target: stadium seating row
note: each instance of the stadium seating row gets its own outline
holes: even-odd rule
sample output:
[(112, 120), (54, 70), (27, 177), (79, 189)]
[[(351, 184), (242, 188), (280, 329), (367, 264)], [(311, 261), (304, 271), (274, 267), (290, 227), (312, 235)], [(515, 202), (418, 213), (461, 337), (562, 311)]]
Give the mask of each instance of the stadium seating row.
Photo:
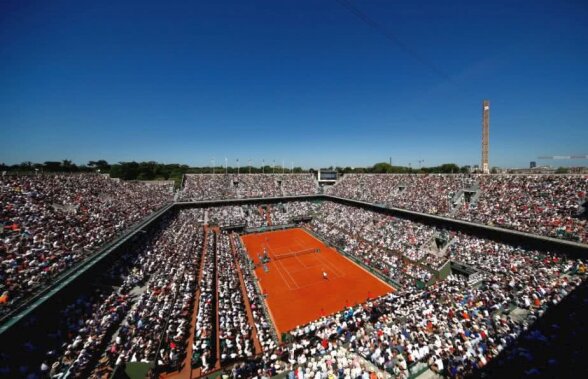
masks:
[[(127, 256), (125, 264), (117, 264), (116, 274), (124, 283), (67, 307), (69, 333), (55, 331), (61, 338), (48, 348), (48, 361), (41, 366), (53, 374), (112, 371), (125, 362), (157, 361), (160, 370), (172, 371), (182, 367), (183, 359), (192, 348), (188, 359), (205, 373), (220, 367), (262, 376), (297, 370), (326, 374), (340, 370), (371, 370), (370, 365), (403, 379), (416, 364), (454, 376), (469, 373), (483, 366), (508, 346), (551, 306), (558, 303), (585, 279), (585, 262), (456, 233), (446, 251), (446, 258), (475, 267), (481, 275), (481, 285), (474, 286), (463, 276), (454, 274), (421, 290), (414, 285), (416, 280), (427, 280), (435, 271), (417, 254), (400, 255), (404, 246), (415, 245), (418, 251), (428, 251), (423, 242), (436, 232), (429, 227), (403, 219), (393, 219), (368, 211), (329, 202), (309, 205), (307, 211), (316, 215), (307, 227), (326, 240), (343, 235), (337, 242), (341, 248), (359, 258), (368, 266), (386, 273), (400, 285), (398, 291), (322, 318), (292, 331), (292, 341), (282, 346), (276, 345), (271, 325), (263, 309), (263, 295), (257, 290), (246, 252), (236, 235), (202, 225), (205, 212), (215, 212), (240, 223), (243, 212), (236, 212), (233, 207), (183, 210), (163, 221), (158, 231)], [(334, 366), (323, 358), (332, 355), (343, 365)], [(290, 206), (276, 203), (270, 208), (282, 212)], [(189, 332), (193, 310), (195, 306), (194, 335)], [(394, 234), (394, 241), (383, 238), (389, 233)], [(262, 352), (257, 355), (256, 342)], [(390, 245), (400, 239), (401, 245)]]
[(173, 202), (173, 187), (169, 185), (148, 184), (115, 180), (103, 175), (50, 175), (16, 176), (5, 175), (0, 178), (0, 273), (0, 316), (67, 270), (91, 255), (130, 227), (166, 204)]
[(180, 200), (187, 201), (221, 199), (249, 198), (268, 197), (276, 197), (296, 195), (309, 195), (318, 193), (318, 183), (312, 174), (220, 174), (216, 175), (212, 174), (186, 174), (183, 189), (180, 195)]
[(425, 175), (399, 175), (347, 174), (338, 183), (328, 190), (327, 194), (426, 213), (456, 218), (488, 225), (493, 225), (541, 235), (568, 239), (584, 243), (588, 243), (588, 233), (586, 207), (588, 192), (588, 176), (582, 175), (441, 175), (437, 174)]

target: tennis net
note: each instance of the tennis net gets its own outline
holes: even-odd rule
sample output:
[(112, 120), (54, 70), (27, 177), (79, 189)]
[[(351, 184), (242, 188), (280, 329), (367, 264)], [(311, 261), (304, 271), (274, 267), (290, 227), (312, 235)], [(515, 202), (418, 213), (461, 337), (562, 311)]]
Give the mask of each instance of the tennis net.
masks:
[(314, 248), (310, 249), (307, 249), (294, 252), (285, 253), (277, 255), (272, 254), (270, 257), (273, 260), (279, 260), (292, 257), (309, 254), (316, 253), (320, 253), (320, 248)]

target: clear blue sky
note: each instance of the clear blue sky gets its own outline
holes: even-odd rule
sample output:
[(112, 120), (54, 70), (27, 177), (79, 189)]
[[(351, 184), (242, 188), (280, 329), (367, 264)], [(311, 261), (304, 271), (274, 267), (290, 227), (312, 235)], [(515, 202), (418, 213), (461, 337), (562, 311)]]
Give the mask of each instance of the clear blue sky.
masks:
[[(394, 164), (431, 165), (447, 162), (478, 164), (480, 156), (482, 98), (491, 100), (491, 166), (526, 166), (539, 155), (588, 154), (588, 2), (567, 0), (422, 1), (352, 0), (354, 5), (380, 26), (378, 31), (334, 0), (202, 1), (60, 1), (0, 0), (0, 163), (70, 159), (82, 164), (90, 160), (150, 160), (208, 166), (210, 159), (260, 163), (262, 159), (310, 167), (335, 165), (364, 166), (392, 158)], [(385, 36), (393, 35), (402, 46)]]

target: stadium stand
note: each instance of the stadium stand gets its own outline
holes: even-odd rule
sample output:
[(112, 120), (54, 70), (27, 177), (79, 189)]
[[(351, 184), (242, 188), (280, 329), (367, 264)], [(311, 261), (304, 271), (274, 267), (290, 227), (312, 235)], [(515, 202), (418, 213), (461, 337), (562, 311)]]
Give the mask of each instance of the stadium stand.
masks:
[(2, 280), (0, 291), (3, 299), (0, 305), (0, 314), (5, 313), (36, 291), (49, 283), (58, 275), (91, 255), (106, 243), (112, 240), (131, 226), (173, 199), (173, 187), (169, 185), (145, 184), (138, 182), (127, 182), (111, 179), (103, 175), (66, 175), (0, 176), (0, 202), (2, 206), (0, 217), (0, 276)]
[(181, 201), (195, 201), (200, 200), (250, 198), (290, 196), (301, 195), (309, 195), (318, 193), (318, 183), (312, 174), (219, 174), (215, 175), (209, 174), (187, 174), (185, 177), (184, 186), (180, 195)]
[(252, 336), (252, 327), (249, 323), (240, 285), (241, 285), (229, 240), (229, 235), (224, 233), (219, 236), (218, 255), (218, 263), (223, 269), (219, 271), (218, 285), (219, 307), (218, 313), (219, 319), (219, 338), (220, 344), (221, 364), (225, 364), (233, 362), (240, 359), (251, 358), (254, 354), (254, 346)]
[(588, 176), (576, 175), (494, 175), (479, 177), (479, 184), (481, 193), (477, 202), (471, 206), (464, 204), (459, 210), (455, 217), (484, 224), (490, 224), (532, 233), (588, 243), (588, 221), (585, 205), (588, 200)]
[(240, 269), (242, 270), (245, 287), (249, 302), (259, 343), (261, 344), (261, 349), (265, 352), (272, 352), (277, 346), (277, 340), (263, 302), (263, 296), (259, 288), (256, 283), (255, 275), (252, 270), (252, 264), (247, 256), (245, 249), (238, 238), (232, 234), (233, 243), (235, 247), (235, 254), (237, 254), (237, 259), (240, 264)]
[(204, 254), (200, 286), (200, 297), (198, 303), (198, 307), (193, 346), (192, 366), (201, 367), (204, 373), (214, 368), (218, 358), (216, 352), (217, 343), (216, 342), (217, 311), (216, 272), (216, 253), (215, 249), (216, 241), (215, 235), (209, 235), (207, 238), (206, 248)]
[[(142, 236), (104, 271), (94, 292), (84, 293), (63, 308), (59, 329), (50, 332), (42, 345), (30, 349), (43, 352), (43, 362), (29, 361), (27, 357), (2, 354), (1, 374), (16, 377), (103, 377), (132, 364), (152, 364), (159, 374), (194, 369), (204, 376), (219, 370), (227, 377), (262, 377), (278, 375), (318, 377), (390, 376), (403, 379), (425, 370), (455, 378), (477, 372), (506, 349), (540, 317), (586, 280), (586, 260), (499, 242), (331, 201), (297, 201), (181, 209), (164, 216), (154, 232)], [(10, 309), (10, 304), (90, 254), (105, 242), (171, 200), (173, 189), (117, 181), (98, 175), (2, 177), (2, 281), (8, 299), (1, 309)], [(530, 232), (586, 242), (585, 219), (573, 217), (586, 195), (586, 178), (569, 176), (515, 177), (361, 175), (348, 175), (330, 190), (330, 194), (485, 223), (494, 223)], [(309, 232), (394, 282), (396, 291), (321, 317), (282, 336), (276, 335), (248, 255), (237, 234), (224, 230), (231, 226), (265, 227), (288, 224), (302, 217)], [(181, 199), (201, 200), (211, 198), (268, 197), (317, 192), (311, 175), (252, 175), (236, 182), (233, 175), (188, 175)], [(442, 278), (439, 269), (449, 261), (475, 270), (476, 281), (457, 270)], [(568, 235), (558, 235), (562, 227)]]
[(229, 176), (225, 175), (202, 174), (200, 175), (187, 174), (184, 178), (184, 186), (179, 197), (181, 201), (193, 200), (191, 201), (202, 200), (236, 198), (237, 195)]
[(310, 195), (318, 193), (318, 183), (315, 178), (313, 174), (284, 174), (279, 176), (278, 180), (281, 184), (282, 195), (286, 196), (303, 195)]
[(426, 213), (452, 217), (484, 224), (488, 224), (541, 235), (567, 239), (584, 243), (588, 242), (586, 205), (588, 190), (588, 177), (584, 175), (447, 175), (437, 174), (425, 175), (347, 174), (327, 192), (331, 195), (374, 203)]

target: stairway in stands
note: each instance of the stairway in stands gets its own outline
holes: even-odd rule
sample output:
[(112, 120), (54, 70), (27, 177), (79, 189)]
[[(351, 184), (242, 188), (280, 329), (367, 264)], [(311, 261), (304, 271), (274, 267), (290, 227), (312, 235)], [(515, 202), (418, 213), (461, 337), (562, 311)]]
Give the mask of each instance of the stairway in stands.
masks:
[(264, 210), (260, 204), (258, 207), (258, 212), (260, 216), (263, 220), (264, 217), (265, 219)]
[[(447, 255), (447, 251), (449, 247), (455, 242), (456, 242), (455, 235), (451, 233), (444, 234), (441, 232), (436, 232), (428, 241), (423, 244), (423, 248), (425, 248), (428, 252), (428, 253), (439, 257), (443, 257)], [(437, 244), (437, 238), (441, 239), (445, 239), (447, 242), (443, 246), (439, 247)]]
[[(451, 199), (449, 215), (453, 217), (461, 208), (466, 207), (471, 207), (475, 206), (482, 192), (478, 186), (471, 186), (473, 187), (463, 189), (458, 191)], [(469, 196), (469, 201), (466, 200), (466, 196)]]
[(267, 205), (265, 211), (265, 215), (267, 222), (268, 226), (272, 226), (271, 213), (271, 209), (269, 205)]

